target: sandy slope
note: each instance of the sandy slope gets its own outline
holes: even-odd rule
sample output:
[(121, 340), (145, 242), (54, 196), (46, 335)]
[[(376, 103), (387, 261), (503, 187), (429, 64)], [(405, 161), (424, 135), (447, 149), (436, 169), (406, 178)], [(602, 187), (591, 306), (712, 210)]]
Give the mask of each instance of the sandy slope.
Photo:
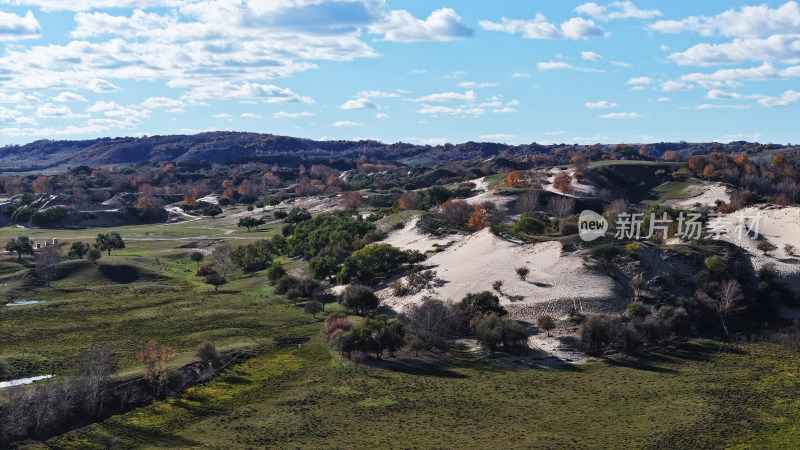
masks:
[[(758, 222), (758, 234), (779, 248), (767, 256), (756, 248), (759, 241), (744, 237), (740, 240), (737, 233), (726, 236), (725, 240), (737, 244), (750, 253), (753, 266), (757, 269), (761, 268), (765, 263), (773, 263), (775, 268), (794, 289), (800, 291), (800, 207), (780, 207), (772, 205), (759, 205), (743, 209), (727, 216), (732, 224), (731, 229), (735, 228), (739, 216), (752, 217), (760, 214), (761, 218)], [(784, 249), (785, 244), (793, 245), (796, 249), (794, 255), (787, 254)]]
[(687, 186), (686, 191), (693, 197), (686, 199), (669, 202), (680, 207), (716, 207), (716, 201), (720, 200), (724, 202), (728, 202), (730, 198), (730, 194), (736, 190), (731, 187), (720, 183), (700, 183), (696, 184), (691, 184)]
[(402, 229), (391, 231), (386, 238), (381, 242), (406, 250), (417, 250), (421, 252), (425, 252), (433, 249), (434, 243), (443, 246), (451, 242), (458, 240), (461, 236), (453, 235), (439, 237), (422, 233), (416, 228), (421, 216), (414, 216), (406, 221)]
[[(444, 300), (458, 301), (468, 293), (492, 290), (492, 283), (497, 280), (503, 281), (501, 303), (516, 306), (554, 303), (568, 298), (591, 299), (614, 296), (614, 282), (608, 277), (587, 269), (581, 256), (575, 253), (562, 252), (562, 244), (557, 241), (523, 245), (517, 242), (497, 237), (485, 229), (461, 239), (445, 250), (430, 257), (425, 264), (435, 271), (442, 282), (428, 291), (405, 297), (394, 297), (388, 288), (378, 292), (385, 304), (399, 311), (407, 304), (418, 302), (428, 294)], [(528, 267), (530, 271), (526, 281), (520, 280), (514, 269), (523, 266)]]

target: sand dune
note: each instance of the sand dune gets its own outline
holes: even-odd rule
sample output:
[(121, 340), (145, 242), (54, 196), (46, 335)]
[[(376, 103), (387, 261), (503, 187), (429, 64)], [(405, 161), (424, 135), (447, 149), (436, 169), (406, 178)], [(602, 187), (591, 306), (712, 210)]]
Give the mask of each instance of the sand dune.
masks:
[[(560, 241), (526, 244), (501, 238), (484, 229), (461, 239), (445, 250), (430, 257), (425, 263), (443, 282), (430, 290), (406, 297), (394, 297), (389, 289), (383, 289), (379, 293), (385, 304), (399, 311), (406, 305), (419, 301), (427, 295), (450, 301), (458, 301), (468, 293), (492, 290), (492, 282), (499, 280), (503, 282), (501, 304), (516, 306), (553, 303), (566, 299), (594, 299), (614, 296), (614, 280), (585, 267), (582, 256), (574, 252), (564, 252)], [(531, 270), (526, 281), (521, 281), (514, 269), (525, 266)]]

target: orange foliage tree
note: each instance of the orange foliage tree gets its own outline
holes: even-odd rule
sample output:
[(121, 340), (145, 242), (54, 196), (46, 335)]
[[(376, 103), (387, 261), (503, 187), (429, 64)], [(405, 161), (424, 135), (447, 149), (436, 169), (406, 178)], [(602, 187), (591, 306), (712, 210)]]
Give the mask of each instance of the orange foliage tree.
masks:
[(408, 191), (401, 196), (398, 200), (398, 204), (400, 208), (405, 210), (420, 209), (422, 205), (423, 200), (421, 195), (414, 191)]
[(342, 207), (347, 208), (359, 208), (364, 206), (365, 202), (363, 197), (361, 193), (357, 191), (349, 191), (341, 194), (340, 203)]
[(571, 190), (571, 185), (572, 179), (567, 172), (560, 172), (554, 179), (553, 183), (553, 187), (563, 193), (569, 193)]
[(523, 172), (519, 170), (514, 170), (508, 174), (506, 179), (503, 185), (507, 187), (516, 188), (523, 187), (522, 183), (523, 177)]
[(488, 225), (489, 221), (489, 215), (485, 205), (480, 204), (475, 206), (474, 212), (472, 214), (469, 219), (469, 226), (478, 229), (484, 228)]

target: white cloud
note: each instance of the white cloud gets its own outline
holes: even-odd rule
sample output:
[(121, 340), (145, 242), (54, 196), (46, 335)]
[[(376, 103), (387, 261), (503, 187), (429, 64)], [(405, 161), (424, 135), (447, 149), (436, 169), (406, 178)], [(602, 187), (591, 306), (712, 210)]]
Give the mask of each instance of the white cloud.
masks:
[(473, 102), (477, 100), (477, 94), (472, 90), (468, 90), (462, 94), (454, 92), (449, 92), (432, 94), (413, 99), (410, 101), (417, 102), (451, 102), (462, 101)]
[(491, 112), (495, 114), (499, 114), (512, 113), (517, 112), (517, 110), (513, 108), (507, 106), (505, 107), (497, 108), (492, 110)]
[(529, 78), (530, 76), (530, 74), (520, 72), (516, 72), (512, 74), (512, 78)]
[(32, 125), (36, 123), (35, 119), (27, 117), (20, 111), (15, 109), (11, 109), (1, 106), (0, 107), (0, 124), (5, 123), (11, 123), (17, 125)]
[(733, 92), (728, 92), (717, 89), (707, 91), (705, 98), (716, 100), (734, 100), (743, 98), (743, 95)]
[(625, 67), (627, 68), (632, 67), (632, 64), (626, 62), (614, 61), (610, 61), (610, 64), (620, 67)]
[(378, 106), (366, 98), (359, 98), (357, 99), (352, 99), (339, 106), (339, 109), (348, 110), (375, 109)]
[[(99, 101), (86, 108), (86, 112), (101, 112), (108, 117), (122, 117), (120, 120), (135, 121), (140, 121), (140, 119), (149, 117), (151, 113), (149, 109), (143, 109), (139, 106), (132, 105), (128, 106), (120, 105), (114, 101)], [(101, 121), (106, 119), (97, 119)]]
[(376, 119), (388, 119), (389, 117), (387, 114), (383, 113), (377, 113), (375, 116)]
[(446, 115), (450, 115), (464, 117), (478, 117), (483, 115), (486, 113), (486, 109), (475, 107), (457, 107), (435, 106), (425, 105), (416, 112), (418, 113), (433, 116)]
[(177, 6), (181, 4), (183, 0), (72, 0), (68, 1), (58, 0), (0, 0), (0, 4), (25, 4), (39, 7), (44, 11), (82, 11), (94, 9), (109, 8), (147, 8), (167, 6)]
[(231, 82), (223, 82), (204, 85), (193, 88), (185, 97), (191, 99), (259, 99), (266, 103), (291, 103), (295, 102), (310, 103), (314, 103), (313, 99), (295, 94), (291, 89), (278, 87), (273, 85), (268, 85), (246, 82), (238, 84)]
[(479, 139), (484, 139), (496, 141), (501, 142), (505, 142), (510, 141), (516, 138), (516, 136), (512, 134), (503, 134), (497, 133), (499, 134), (489, 134), (478, 136)]
[(572, 70), (597, 73), (598, 72), (605, 72), (601, 69), (597, 69), (582, 67), (574, 66), (568, 63), (561, 61), (548, 61), (546, 62), (541, 62), (537, 63), (537, 68), (540, 70)]
[(146, 13), (139, 9), (135, 9), (130, 17), (120, 16), (115, 16), (102, 12), (80, 12), (75, 15), (76, 26), (71, 35), (76, 38), (83, 38), (110, 33), (126, 37), (148, 36), (154, 30), (161, 30), (176, 26), (178, 22), (178, 17), (174, 15), (168, 16), (163, 16), (153, 13)]
[(671, 98), (667, 97), (661, 97), (657, 99), (657, 102), (671, 102), (672, 100)]
[(758, 102), (763, 106), (768, 107), (787, 106), (792, 103), (796, 102), (800, 102), (800, 92), (792, 90), (788, 90), (784, 92), (784, 93), (777, 97), (765, 97), (761, 98)]
[(649, 77), (635, 77), (637, 78), (632, 78), (627, 81), (626, 84), (631, 85), (648, 85), (653, 83), (653, 79)]
[(31, 102), (38, 102), (41, 100), (34, 95), (21, 92), (18, 92), (14, 94), (7, 94), (0, 91), (0, 104), (5, 103), (15, 103), (17, 104)]
[(86, 98), (78, 94), (71, 92), (64, 91), (60, 93), (56, 96), (50, 98), (54, 101), (63, 103), (72, 102), (86, 102), (87, 100)]
[(592, 109), (602, 109), (613, 108), (618, 106), (616, 103), (603, 100), (604, 101), (590, 102), (585, 103), (585, 107)]
[(499, 85), (498, 83), (490, 82), (460, 82), (457, 87), (464, 88), (476, 88), (495, 87)]
[(550, 23), (544, 15), (537, 13), (533, 20), (514, 20), (503, 17), (500, 23), (484, 20), (479, 22), (480, 26), (486, 31), (499, 31), (514, 34), (521, 34), (524, 39), (569, 39), (576, 40), (602, 36), (607, 36), (607, 32), (590, 20), (576, 17), (563, 22), (560, 26)]
[(360, 98), (364, 98), (368, 99), (375, 98), (396, 98), (400, 97), (400, 94), (376, 90), (368, 90), (370, 91), (364, 90), (366, 91), (361, 91), (356, 94), (355, 97)]
[(602, 59), (602, 56), (592, 51), (582, 51), (581, 54), (581, 58), (584, 60), (594, 61), (598, 61)]
[(351, 127), (364, 125), (362, 124), (357, 122), (349, 121), (337, 121), (333, 123), (332, 122), (332, 126), (337, 127)]
[(628, 119), (639, 118), (644, 117), (635, 111), (631, 113), (611, 113), (599, 116), (599, 118), (610, 119)]
[(9, 40), (32, 39), (40, 37), (41, 33), (41, 25), (30, 10), (26, 14), (23, 18), (13, 13), (7, 13), (0, 10), (0, 41)]
[(88, 117), (86, 116), (81, 116), (74, 114), (68, 106), (64, 105), (56, 105), (52, 103), (46, 103), (38, 107), (36, 112), (36, 116), (43, 119), (68, 119), (80, 117)]
[(693, 87), (684, 82), (680, 81), (667, 81), (661, 83), (660, 86), (661, 90), (666, 92), (670, 92), (687, 90)]
[(768, 5), (764, 4), (757, 6), (744, 6), (737, 10), (731, 9), (712, 17), (702, 16), (691, 16), (680, 21), (672, 20), (661, 20), (649, 25), (648, 29), (664, 33), (677, 33), (693, 31), (705, 36), (720, 35), (730, 37), (754, 37), (785, 33), (789, 30), (797, 30), (800, 26), (800, 5), (793, 0), (776, 9), (771, 9)]
[(92, 91), (96, 93), (108, 93), (115, 92), (120, 89), (112, 83), (102, 79), (93, 78), (89, 80), (85, 86), (85, 88)]
[(370, 32), (378, 34), (384, 34), (384, 40), (398, 42), (443, 41), (448, 41), (470, 37), (474, 34), (473, 30), (462, 22), (460, 17), (452, 8), (442, 8), (432, 12), (426, 20), (416, 19), (412, 14), (404, 10), (394, 10), (390, 12), (383, 22), (374, 25), (369, 28)]
[(242, 113), (240, 117), (246, 119), (263, 119), (263, 116), (253, 113)]
[(155, 109), (170, 109), (181, 108), (187, 105), (181, 100), (164, 97), (151, 97), (144, 101), (141, 105), (146, 108)]
[(795, 63), (800, 62), (800, 34), (781, 34), (770, 36), (766, 38), (748, 38), (734, 39), (731, 43), (713, 44), (701, 43), (689, 48), (685, 51), (672, 53), (669, 58), (679, 65), (689, 65), (704, 66), (740, 63), (746, 61), (772, 61), (788, 63)]
[(443, 145), (451, 141), (447, 138), (427, 138), (407, 137), (402, 140), (414, 144), (423, 145), (427, 145), (434, 146)]
[(217, 113), (219, 114), (214, 114), (212, 117), (219, 119), (231, 119), (232, 117), (230, 114), (226, 113)]
[(593, 2), (583, 4), (575, 8), (575, 12), (593, 17), (599, 20), (626, 19), (632, 18), (643, 19), (649, 19), (654, 17), (661, 16), (661, 12), (657, 10), (640, 10), (631, 1), (616, 1), (607, 6), (601, 6)]
[(309, 112), (301, 112), (291, 113), (283, 111), (272, 114), (274, 115), (272, 116), (277, 119), (291, 118), (310, 117), (315, 115), (315, 113)]
[(744, 109), (749, 109), (749, 106), (745, 105), (729, 105), (707, 104), (701, 104), (696, 107), (696, 109), (701, 110), (707, 110), (730, 109), (735, 109), (739, 110)]
[(548, 136), (552, 136), (565, 135), (566, 133), (566, 131), (551, 131), (543, 133)]
[(745, 80), (760, 81), (774, 79), (784, 79), (800, 77), (800, 66), (791, 66), (784, 69), (779, 69), (770, 63), (763, 63), (761, 66), (741, 69), (723, 69), (710, 74), (698, 73), (692, 73), (681, 76), (681, 81), (696, 83), (705, 88), (710, 89), (718, 89), (723, 87), (727, 87), (731, 88), (740, 85), (739, 80)]

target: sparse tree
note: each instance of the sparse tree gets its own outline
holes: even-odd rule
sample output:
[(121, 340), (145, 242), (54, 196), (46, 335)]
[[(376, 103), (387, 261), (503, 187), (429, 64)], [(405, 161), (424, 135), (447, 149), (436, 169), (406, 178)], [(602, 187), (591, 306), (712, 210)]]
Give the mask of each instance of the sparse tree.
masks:
[(214, 286), (215, 291), (218, 291), (219, 287), (228, 283), (228, 280), (223, 276), (218, 273), (211, 273), (204, 278), (204, 283)]
[(720, 315), (722, 326), (727, 336), (729, 333), (725, 320), (729, 314), (737, 309), (739, 305), (739, 303), (743, 298), (741, 286), (736, 280), (731, 279), (723, 282), (720, 288), (717, 304), (718, 311)]
[(116, 364), (115, 359), (109, 348), (105, 347), (82, 350), (76, 359), (76, 369), (79, 381), (82, 385), (82, 395), (86, 409), (90, 417), (95, 417), (102, 413), (103, 406), (106, 396), (105, 391), (109, 378), (114, 372), (116, 368)]
[(35, 255), (35, 271), (36, 275), (47, 283), (47, 286), (50, 286), (50, 282), (56, 278), (58, 274), (59, 263), (61, 258), (62, 249), (60, 244), (56, 244), (45, 247)]
[(555, 176), (553, 183), (553, 187), (558, 190), (565, 194), (571, 192), (571, 188), (572, 178), (567, 172), (562, 172)]
[(68, 257), (82, 259), (87, 253), (91, 248), (90, 244), (85, 242), (76, 241), (71, 244), (70, 249), (68, 253)]
[(153, 387), (156, 397), (160, 396), (162, 389), (166, 386), (169, 376), (169, 369), (168, 364), (174, 359), (175, 353), (174, 349), (168, 346), (159, 344), (157, 341), (149, 341), (138, 353), (139, 359), (143, 366), (145, 380), (149, 381)]
[(550, 331), (554, 329), (556, 325), (555, 321), (552, 316), (545, 314), (537, 317), (536, 322), (537, 327), (542, 330), (546, 332), (548, 337), (551, 337)]
[(355, 284), (347, 286), (341, 294), (339, 300), (341, 304), (356, 311), (357, 314), (364, 316), (370, 313), (376, 309), (380, 302), (373, 290), (366, 286)]
[(576, 202), (574, 198), (562, 196), (554, 196), (548, 201), (547, 210), (553, 216), (559, 218), (563, 218), (571, 216), (574, 212)]
[(451, 199), (443, 203), (440, 209), (440, 213), (443, 220), (449, 224), (454, 225), (462, 225), (467, 223), (473, 211), (473, 207), (468, 204), (465, 200)]
[(641, 321), (651, 313), (650, 309), (641, 302), (633, 302), (628, 304), (626, 308), (626, 315), (632, 320), (637, 320)]
[(313, 300), (306, 303), (304, 309), (304, 313), (309, 314), (315, 319), (317, 313), (322, 312), (323, 308), (322, 302), (317, 301)]
[(630, 280), (629, 286), (633, 289), (635, 297), (639, 298), (643, 293), (647, 291), (647, 282), (643, 274), (641, 273)]
[(243, 217), (239, 219), (237, 226), (246, 228), (249, 233), (253, 227), (258, 231), (258, 227), (263, 224), (264, 224), (264, 220), (259, 218), (251, 217)]
[(88, 251), (86, 255), (89, 260), (94, 264), (97, 264), (97, 261), (102, 258), (102, 254), (100, 250), (96, 248), (93, 248)]
[(581, 343), (589, 354), (598, 355), (604, 351), (612, 341), (614, 337), (614, 327), (612, 321), (607, 317), (603, 315), (590, 316), (581, 326), (580, 331), (580, 339)]
[(18, 256), (18, 261), (21, 262), (23, 254), (31, 255), (35, 254), (34, 253), (33, 245), (28, 236), (20, 236), (10, 240), (6, 245), (6, 250), (10, 252), (16, 252)]
[(112, 232), (107, 234), (98, 234), (95, 245), (99, 250), (103, 251), (107, 251), (108, 255), (110, 256), (112, 250), (124, 249), (125, 245), (124, 241), (120, 235), (116, 232)]
[(540, 192), (536, 190), (529, 190), (531, 191), (526, 191), (519, 196), (516, 203), (516, 211), (521, 214), (527, 212), (531, 212), (536, 210), (539, 208), (540, 196)]
[(529, 268), (522, 266), (524, 267), (519, 267), (515, 269), (516, 272), (519, 277), (522, 281), (525, 281), (527, 276), (530, 272)]
[(203, 253), (199, 251), (194, 251), (189, 253), (189, 258), (194, 262), (196, 262), (199, 268), (199, 264), (203, 261), (205, 257), (204, 253)]
[(402, 321), (410, 333), (418, 339), (418, 348), (425, 349), (442, 348), (446, 347), (448, 338), (457, 331), (461, 317), (457, 308), (453, 303), (446, 303), (437, 299), (425, 297), (421, 303), (411, 305), (405, 309)]
[(787, 244), (789, 243), (785, 244), (783, 248), (786, 255), (789, 256), (794, 256), (795, 252), (795, 247), (791, 244)]
[(203, 341), (195, 347), (195, 356), (200, 359), (200, 361), (207, 364), (212, 367), (216, 366), (219, 362), (219, 355), (215, 346), (209, 341)]
[(499, 293), (502, 294), (502, 290), (503, 282), (502, 280), (497, 280), (492, 283), (492, 288)]
[(216, 262), (215, 266), (217, 270), (222, 276), (227, 277), (233, 266), (232, 247), (226, 242), (218, 245), (215, 249), (213, 253)]
[(364, 198), (360, 192), (356, 191), (350, 191), (342, 193), (340, 199), (340, 203), (343, 208), (350, 209), (355, 209), (363, 207), (365, 203)]

